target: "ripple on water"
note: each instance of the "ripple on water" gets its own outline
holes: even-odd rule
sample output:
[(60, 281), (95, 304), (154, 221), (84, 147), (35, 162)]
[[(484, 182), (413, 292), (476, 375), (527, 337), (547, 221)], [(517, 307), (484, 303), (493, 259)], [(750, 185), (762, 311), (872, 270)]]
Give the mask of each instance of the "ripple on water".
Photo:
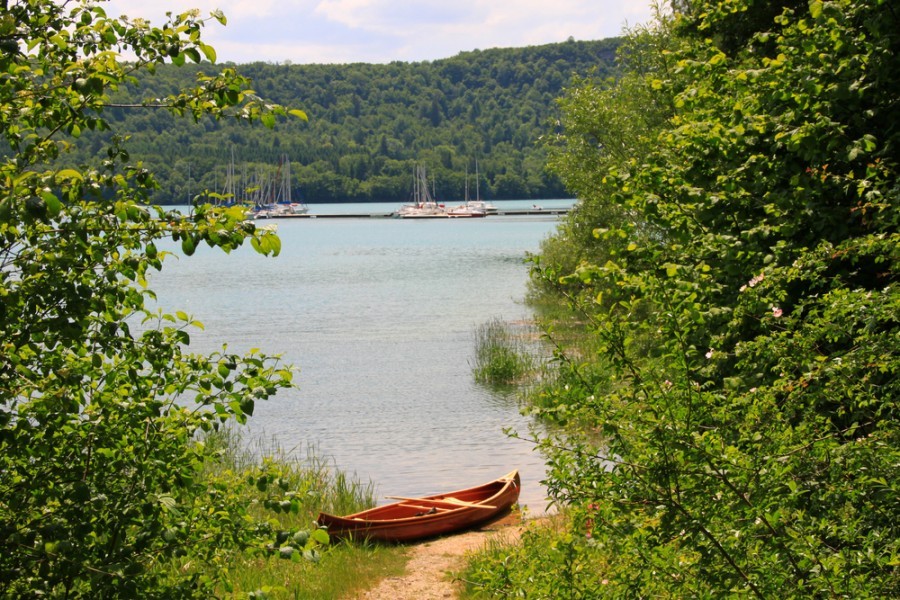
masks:
[(544, 511), (544, 463), (529, 443), (504, 435), (507, 426), (526, 434), (530, 423), (520, 415), (514, 400), (493, 395), (472, 381), (475, 327), (497, 317), (513, 321), (529, 318), (523, 305), (528, 269), (522, 260), (555, 228), (555, 222), (524, 218), (460, 220), (439, 220), (426, 223), (387, 219), (313, 219), (278, 223), (283, 253), (273, 260), (243, 250), (227, 255), (201, 248), (194, 257), (172, 261), (151, 282), (165, 308), (186, 310), (204, 323), (206, 330), (192, 334), (196, 350), (214, 350), (227, 340), (232, 350), (262, 349), (299, 367), (298, 387), (257, 406), (250, 430), (265, 438), (274, 437), (281, 447), (303, 452), (310, 443), (344, 470), (375, 483), (380, 494), (415, 495), (467, 487), (520, 468), (523, 481), (521, 500), (534, 514)]

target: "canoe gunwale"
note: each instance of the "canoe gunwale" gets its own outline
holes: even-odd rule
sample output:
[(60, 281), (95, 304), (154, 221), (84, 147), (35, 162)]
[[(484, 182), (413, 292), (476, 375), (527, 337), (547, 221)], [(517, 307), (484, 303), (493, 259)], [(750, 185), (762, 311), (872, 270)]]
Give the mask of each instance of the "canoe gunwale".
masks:
[[(318, 519), (318, 525), (325, 527), (330, 535), (341, 538), (354, 538), (393, 542), (404, 542), (433, 537), (465, 529), (493, 520), (509, 511), (518, 499), (521, 484), (518, 471), (513, 471), (504, 476), (484, 484), (470, 488), (428, 496), (407, 498), (400, 501), (344, 516), (336, 516), (321, 512)], [(409, 506), (414, 501), (426, 506), (430, 500), (444, 506), (430, 505), (427, 513), (422, 512), (409, 514), (407, 509), (420, 510), (422, 506)], [(453, 498), (462, 504), (457, 504), (445, 498)]]

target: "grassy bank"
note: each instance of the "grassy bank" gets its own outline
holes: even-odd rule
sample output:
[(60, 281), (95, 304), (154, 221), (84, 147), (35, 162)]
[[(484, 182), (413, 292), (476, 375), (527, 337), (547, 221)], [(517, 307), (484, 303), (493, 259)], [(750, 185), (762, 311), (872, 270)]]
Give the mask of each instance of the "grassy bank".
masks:
[(320, 511), (344, 514), (375, 506), (374, 484), (360, 482), (338, 470), (311, 447), (287, 450), (274, 441), (265, 442), (259, 439), (249, 445), (233, 430), (224, 430), (202, 441), (218, 454), (220, 460), (206, 473), (210, 480), (228, 482), (234, 492), (247, 495), (249, 501), (248, 520), (263, 536), (275, 540), (261, 547), (253, 547), (227, 557), (228, 585), (220, 591), (225, 597), (317, 600), (343, 597), (372, 586), (378, 579), (401, 572), (406, 561), (402, 547), (369, 545), (328, 540), (314, 523)]
[(238, 556), (233, 563), (233, 596), (239, 597), (310, 600), (325, 600), (350, 597), (354, 593), (373, 587), (378, 580), (402, 573), (407, 560), (403, 547), (382, 546), (340, 543), (330, 548), (317, 564), (306, 561), (298, 562), (271, 557)]

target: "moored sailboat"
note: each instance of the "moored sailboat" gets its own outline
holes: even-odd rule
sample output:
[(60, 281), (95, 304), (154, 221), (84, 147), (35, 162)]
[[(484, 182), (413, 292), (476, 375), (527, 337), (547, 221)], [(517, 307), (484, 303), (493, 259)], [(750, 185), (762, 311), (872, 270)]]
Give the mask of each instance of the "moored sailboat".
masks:
[(464, 204), (459, 205), (448, 209), (448, 214), (452, 217), (483, 217), (489, 214), (493, 214), (497, 212), (497, 207), (480, 199), (480, 187), (478, 171), (478, 164), (476, 160), (476, 197), (473, 201), (469, 196), (468, 167), (466, 169), (465, 196)]
[(308, 211), (308, 206), (301, 202), (295, 202), (292, 198), (292, 185), (289, 160), (283, 155), (277, 169), (274, 179), (262, 178), (260, 185), (257, 189), (261, 192), (253, 201), (254, 208), (251, 212), (251, 218), (257, 219), (270, 218), (286, 218), (306, 215)]
[(425, 168), (417, 164), (413, 179), (413, 198), (411, 203), (401, 206), (393, 215), (399, 218), (445, 218), (450, 216), (443, 204), (438, 203), (428, 189), (427, 178)]

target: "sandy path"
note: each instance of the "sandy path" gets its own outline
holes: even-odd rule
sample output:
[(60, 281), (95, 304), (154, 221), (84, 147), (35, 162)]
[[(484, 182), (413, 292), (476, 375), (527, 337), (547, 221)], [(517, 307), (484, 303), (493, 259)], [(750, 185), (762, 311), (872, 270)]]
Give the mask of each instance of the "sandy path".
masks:
[(383, 579), (376, 587), (355, 596), (356, 600), (443, 600), (457, 598), (457, 583), (452, 581), (448, 572), (461, 570), (465, 563), (465, 555), (482, 547), (493, 537), (511, 541), (517, 539), (522, 528), (518, 515), (512, 515), (501, 520), (468, 532), (428, 541), (410, 546), (409, 551), (411, 557), (407, 565), (405, 575)]

